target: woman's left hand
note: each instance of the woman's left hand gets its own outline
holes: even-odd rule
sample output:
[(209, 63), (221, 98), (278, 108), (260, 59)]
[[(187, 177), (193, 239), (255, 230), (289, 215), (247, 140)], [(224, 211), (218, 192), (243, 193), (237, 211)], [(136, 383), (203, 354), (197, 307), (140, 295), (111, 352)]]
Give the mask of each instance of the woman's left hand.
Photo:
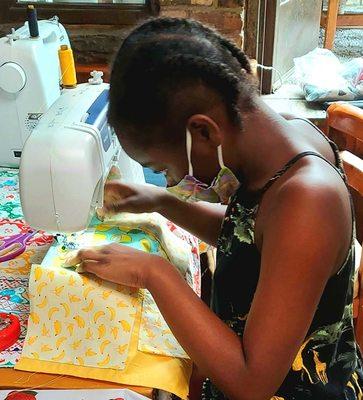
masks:
[(146, 288), (150, 271), (167, 262), (164, 258), (125, 246), (114, 243), (112, 244), (80, 250), (76, 254), (72, 259), (67, 260), (67, 264), (72, 265), (80, 264), (82, 268), (85, 272), (90, 272), (103, 279), (130, 287), (141, 288)]

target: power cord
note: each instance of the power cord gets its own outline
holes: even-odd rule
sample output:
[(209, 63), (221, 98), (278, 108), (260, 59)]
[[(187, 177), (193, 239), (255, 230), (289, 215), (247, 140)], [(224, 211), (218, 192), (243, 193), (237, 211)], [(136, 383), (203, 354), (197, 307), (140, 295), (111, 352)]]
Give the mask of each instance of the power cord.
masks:
[(274, 90), (274, 92), (278, 90), (282, 87), (283, 83), (283, 79), (281, 74), (279, 70), (274, 67), (270, 66), (265, 66), (261, 64), (257, 64), (257, 67), (261, 68), (263, 70), (271, 71), (275, 71), (278, 77), (279, 81), (279, 86), (278, 88)]

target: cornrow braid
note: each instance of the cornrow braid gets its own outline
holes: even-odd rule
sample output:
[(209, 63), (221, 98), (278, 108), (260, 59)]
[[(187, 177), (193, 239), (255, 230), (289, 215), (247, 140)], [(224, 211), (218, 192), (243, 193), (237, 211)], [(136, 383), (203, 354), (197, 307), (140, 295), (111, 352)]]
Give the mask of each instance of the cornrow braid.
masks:
[(226, 64), (206, 59), (202, 57), (185, 54), (176, 54), (166, 58), (163, 65), (159, 67), (159, 72), (162, 73), (177, 73), (178, 69), (181, 70), (182, 74), (190, 76), (194, 75), (198, 76), (208, 85), (214, 88), (221, 95), (222, 100), (225, 104), (230, 117), (235, 124), (241, 124), (240, 113), (238, 104), (239, 100), (239, 87), (240, 81), (233, 72)]
[(165, 32), (165, 30), (173, 28), (183, 28), (190, 32), (194, 31), (196, 33), (204, 33), (207, 38), (215, 42), (217, 41), (228, 50), (233, 57), (238, 61), (242, 69), (243, 69), (250, 74), (252, 73), (250, 62), (246, 54), (233, 43), (233, 42), (219, 34), (216, 30), (197, 21), (192, 19), (183, 19), (168, 17), (150, 19), (149, 21), (141, 25), (136, 29), (140, 32), (147, 31), (152, 31), (156, 32), (158, 31)]
[(246, 54), (233, 43), (233, 42), (219, 34), (216, 30), (210, 27), (204, 25), (197, 21), (193, 20), (187, 20), (189, 24), (196, 27), (207, 34), (207, 37), (212, 39), (214, 38), (218, 40), (220, 44), (226, 48), (234, 58), (236, 58), (240, 64), (241, 68), (245, 70), (247, 73), (251, 74), (252, 72), (250, 62)]
[[(242, 127), (241, 110), (247, 110), (253, 106), (256, 93), (255, 85), (252, 79), (250, 63), (247, 57), (238, 47), (212, 29), (194, 20), (173, 18), (157, 18), (148, 21), (134, 29), (124, 41), (116, 57), (111, 76), (109, 111), (109, 122), (118, 131), (133, 131), (133, 138), (145, 144), (157, 136), (160, 131), (168, 131), (181, 136), (187, 120), (194, 113), (207, 112), (215, 101), (221, 101), (232, 123)], [(139, 133), (145, 131), (153, 134), (148, 136)], [(185, 97), (180, 101), (182, 92)]]

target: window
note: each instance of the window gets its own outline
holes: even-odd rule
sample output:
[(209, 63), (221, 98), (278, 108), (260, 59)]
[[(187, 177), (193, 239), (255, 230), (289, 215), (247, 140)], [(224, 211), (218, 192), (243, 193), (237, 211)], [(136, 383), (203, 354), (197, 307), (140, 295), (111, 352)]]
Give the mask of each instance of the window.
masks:
[(136, 23), (140, 19), (159, 14), (159, 0), (61, 0), (0, 0), (0, 23), (24, 22), (26, 13), (25, 12), (26, 4), (36, 4), (37, 12), (40, 19), (50, 18), (56, 14), (64, 24), (85, 24), (130, 26)]

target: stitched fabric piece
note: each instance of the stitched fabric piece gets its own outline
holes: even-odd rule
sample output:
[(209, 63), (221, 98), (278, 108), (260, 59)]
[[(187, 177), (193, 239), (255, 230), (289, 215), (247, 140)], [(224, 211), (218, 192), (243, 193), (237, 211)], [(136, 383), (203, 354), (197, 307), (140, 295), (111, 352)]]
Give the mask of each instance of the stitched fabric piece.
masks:
[(124, 369), (135, 315), (139, 302), (137, 291), (132, 293), (129, 288), (121, 287), (111, 283), (93, 279), (58, 267), (48, 267), (36, 265), (32, 267), (29, 283), (29, 293), (31, 300), (31, 306), (27, 337), (24, 346), (22, 356), (48, 361), (105, 368)]

